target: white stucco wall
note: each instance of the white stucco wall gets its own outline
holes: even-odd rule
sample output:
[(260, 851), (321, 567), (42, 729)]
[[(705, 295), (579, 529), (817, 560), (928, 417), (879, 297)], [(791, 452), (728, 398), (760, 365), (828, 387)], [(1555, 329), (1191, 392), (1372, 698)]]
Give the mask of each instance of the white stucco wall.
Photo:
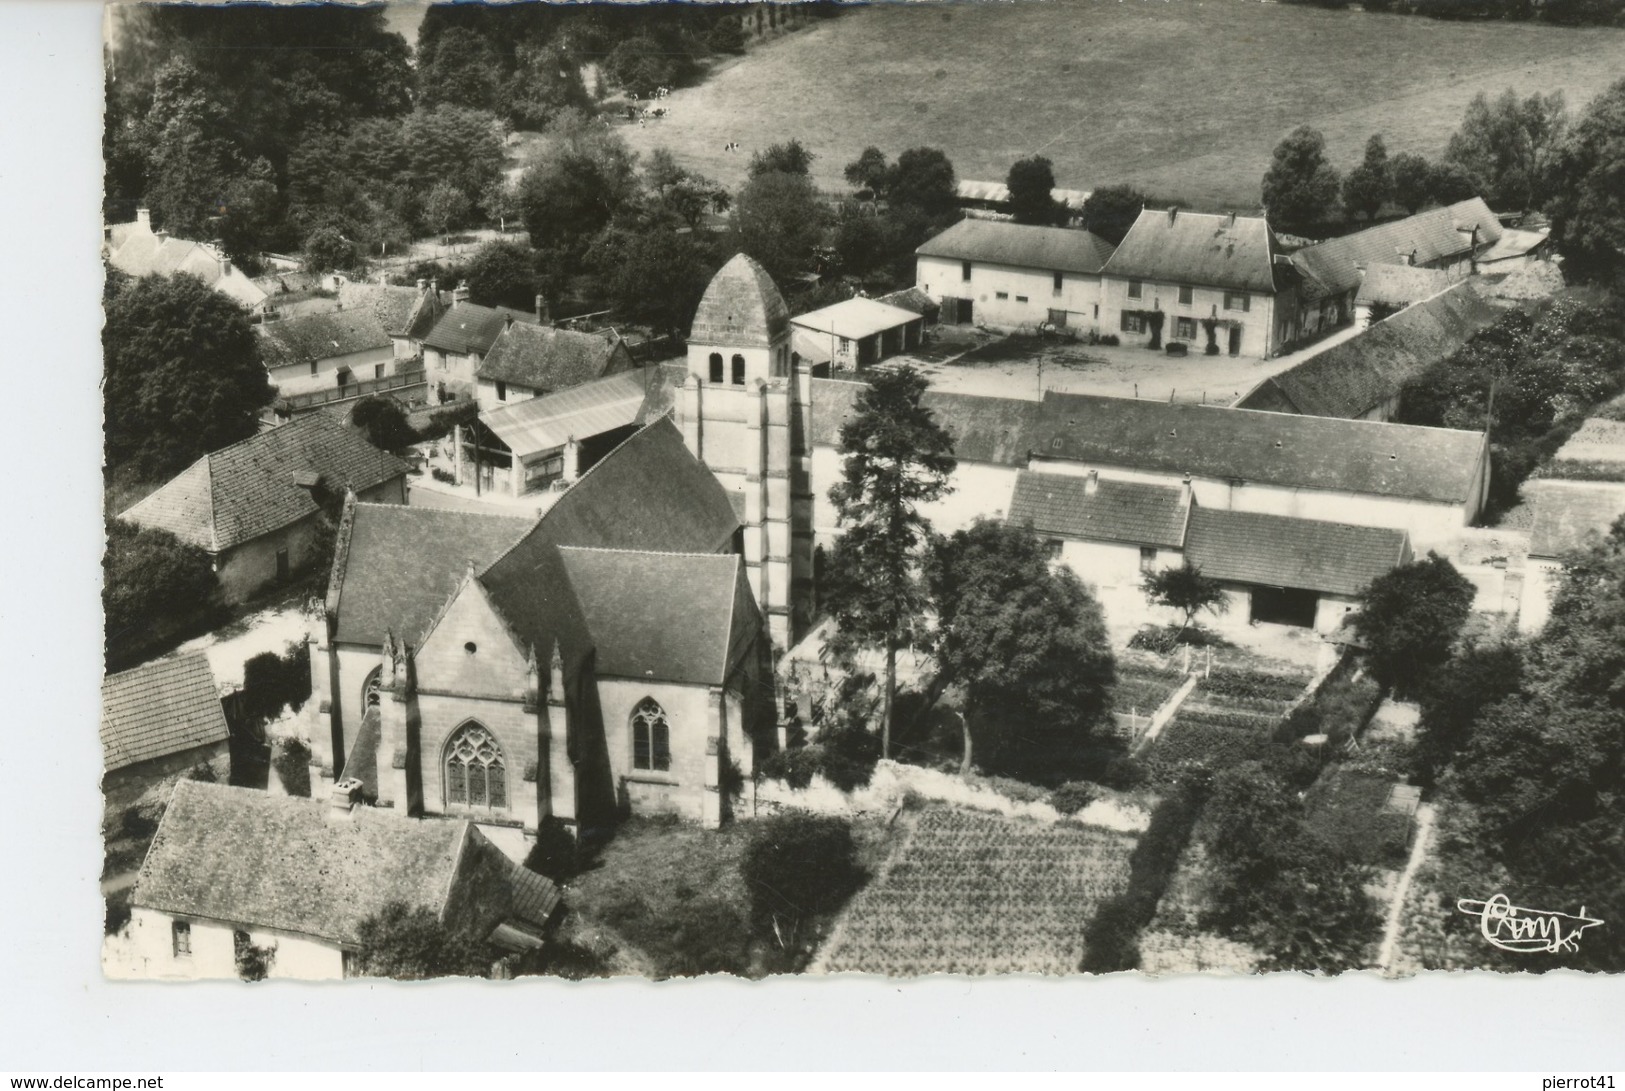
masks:
[(392, 345), (318, 360), (314, 375), (307, 363), (267, 369), (273, 386), (284, 396), (336, 389), (338, 372), (344, 368), (350, 369), (352, 382), (368, 381), (395, 374), (397, 357)]
[(498, 397), (498, 389), (496, 380), (478, 379), (476, 398), (479, 409), (483, 412), (529, 400), (536, 396), (536, 392), (533, 388), (506, 382), (503, 399)]
[[(1017, 467), (960, 461), (952, 479), (953, 491), (937, 501), (922, 506), (921, 511), (932, 523), (937, 532), (947, 534), (968, 527), (979, 518), (1003, 518), (1007, 512), (1018, 471)], [(840, 479), (841, 463), (836, 447), (819, 445), (813, 448), (811, 459), (811, 485), (815, 540), (827, 548), (839, 534), (835, 508), (828, 495), (830, 487)]]
[(191, 937), (191, 956), (177, 958), (174, 954), (173, 929), (174, 915), (138, 906), (133, 909), (128, 929), (131, 951), (137, 965), (131, 968), (139, 975), (164, 980), (237, 979), (234, 933), (238, 930), (247, 931), (254, 946), (274, 948), (267, 977), (307, 980), (330, 980), (344, 977), (342, 955), (338, 945), (312, 937), (236, 923), (189, 918)]
[[(916, 284), (939, 303), (946, 298), (969, 298), (974, 301), (973, 320), (993, 326), (1031, 325), (1049, 320), (1051, 309), (1067, 311), (1067, 326), (1085, 331), (1098, 325), (1101, 284), (1100, 276), (1062, 271), (1061, 292), (1054, 291), (1054, 270), (1025, 269), (972, 261), (971, 280), (964, 280), (961, 260), (922, 256), (917, 259)], [(952, 324), (956, 316), (944, 310), (939, 321)]]
[[(1266, 358), (1279, 352), (1282, 341), (1292, 333), (1276, 329), (1277, 309), (1275, 298), (1265, 293), (1249, 292), (1247, 311), (1225, 308), (1225, 291), (1193, 284), (1191, 303), (1180, 303), (1178, 284), (1142, 280), (1140, 299), (1129, 297), (1130, 280), (1107, 275), (1103, 277), (1100, 290), (1101, 311), (1100, 326), (1102, 334), (1116, 334), (1124, 345), (1141, 345), (1150, 341), (1150, 332), (1126, 333), (1121, 330), (1122, 312), (1160, 310), (1166, 315), (1162, 331), (1162, 342), (1185, 341), (1196, 355), (1205, 350), (1206, 336), (1200, 320), (1210, 318), (1239, 323), (1242, 327), (1240, 356)], [(1186, 338), (1178, 333), (1176, 319), (1183, 317), (1195, 321), (1195, 336)], [(1228, 330), (1221, 325), (1215, 335), (1222, 355), (1229, 352)]]

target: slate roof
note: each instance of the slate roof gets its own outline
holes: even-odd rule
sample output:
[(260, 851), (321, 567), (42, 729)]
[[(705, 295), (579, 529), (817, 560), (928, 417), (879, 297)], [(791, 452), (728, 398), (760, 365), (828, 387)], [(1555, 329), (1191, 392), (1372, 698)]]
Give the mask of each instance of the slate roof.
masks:
[(1289, 487), (1306, 487), (1458, 504), (1473, 499), (1475, 477), (1485, 454), (1485, 437), (1478, 432), (1046, 391), (1034, 432), (1033, 453), (1043, 457)]
[(541, 391), (559, 391), (632, 366), (630, 355), (618, 337), (612, 334), (580, 332), (517, 322), (497, 334), (476, 373), (479, 379), (506, 382)]
[[(1025, 466), (1034, 441), (1042, 404), (1030, 400), (976, 396), (927, 389), (921, 402), (953, 438), (956, 459), (1010, 466)], [(813, 445), (838, 447), (841, 426), (852, 412), (856, 399), (867, 384), (852, 381), (812, 379), (811, 384), (811, 414), (810, 435)]]
[(596, 653), (594, 668), (598, 675), (720, 686), (727, 678), (736, 597), (743, 572), (741, 557), (731, 554), (668, 553), (561, 547), (562, 563), (582, 608)]
[(1374, 578), (1407, 561), (1411, 552), (1405, 531), (1350, 525), (1249, 512), (1210, 509), (1197, 506), (1192, 512), (1185, 547), (1185, 558), (1209, 577), (1225, 581), (1349, 596), (1358, 595)]
[(1025, 225), (981, 219), (963, 219), (917, 247), (917, 256), (973, 261), (1025, 269), (1098, 274), (1113, 252), (1111, 244), (1093, 233), (1077, 229)]
[(792, 322), (797, 328), (855, 340), (870, 337), (880, 332), (901, 327), (918, 320), (920, 316), (915, 312), (872, 299), (856, 297), (792, 318)]
[(579, 441), (637, 422), (653, 388), (665, 381), (659, 368), (644, 368), (611, 375), (480, 414), (480, 421), (521, 457), (562, 447), (573, 437)]
[(784, 332), (789, 320), (788, 308), (773, 281), (759, 263), (744, 253), (739, 253), (729, 260), (712, 279), (700, 301), (691, 325), (689, 342), (693, 344), (766, 347)]
[(346, 281), (339, 286), (338, 299), (343, 311), (364, 311), (370, 313), (389, 335), (420, 339), (428, 333), (444, 309), (433, 292), (426, 287), (422, 290), (412, 287), (372, 284)]
[(197, 747), (224, 742), (229, 734), (217, 686), (204, 653), (197, 652), (155, 661), (105, 678), (101, 684), (102, 710), (100, 734), (107, 772)]
[(1617, 483), (1587, 483), (1540, 481), (1535, 488), (1530, 488), (1533, 513), (1533, 521), (1529, 555), (1533, 557), (1558, 558), (1575, 549), (1582, 548), (1606, 535), (1613, 522), (1625, 513), (1625, 485)]
[(1373, 325), (1353, 336), (1264, 381), (1237, 402), (1237, 408), (1299, 413), (1316, 416), (1358, 418), (1397, 394), (1404, 382), (1460, 349), (1476, 333), (1494, 322), (1500, 313), (1480, 298), (1470, 283), (1460, 282)]
[(1182, 547), (1190, 507), (1181, 488), (1101, 478), (1092, 494), (1088, 490), (1088, 478), (1076, 475), (1021, 471), (1017, 476), (1006, 522), (1016, 525), (1028, 525), (1041, 534), (1052, 534), (1078, 539), (1175, 548)]
[(347, 488), (360, 492), (409, 472), (404, 462), (372, 446), (359, 433), (324, 413), (306, 415), (203, 457), (152, 494), (119, 515), (134, 524), (164, 529), (215, 554), (302, 520), (320, 510), (309, 490), (294, 483), (300, 473), (319, 472), (326, 487), (341, 492)]
[[(469, 821), (407, 821), (392, 812), (359, 806), (346, 818), (330, 818), (328, 801), (269, 795), (262, 791), (182, 780), (178, 782), (137, 880), (132, 904), (170, 914), (287, 931), (354, 948), (363, 922), (393, 902), (429, 909), (452, 927), (483, 935), (510, 916), (528, 920), (556, 889), (540, 876), (523, 875)], [(446, 920), (455, 905), (458, 919)]]
[(490, 308), (464, 301), (456, 303), (437, 320), (428, 334), (421, 339), (425, 346), (453, 355), (486, 354), (509, 322), (533, 324), (537, 322), (536, 316), (528, 312), (505, 307)]
[(380, 647), (387, 632), (410, 643), (416, 644), (465, 576), (470, 562), (481, 571), (520, 539), (536, 520), (531, 517), (459, 512), (388, 504), (356, 504), (349, 519), (347, 551), (337, 583), (337, 641)]
[(1453, 282), (1450, 274), (1443, 270), (1395, 264), (1374, 264), (1366, 269), (1355, 297), (1357, 303), (1373, 303), (1404, 307), (1433, 296), (1447, 289)]
[(197, 277), (214, 290), (219, 291), (250, 309), (258, 308), (267, 298), (266, 292), (214, 249), (204, 244), (158, 234), (141, 225), (115, 225), (111, 234), (114, 240), (123, 241), (108, 253), (109, 264), (130, 276), (169, 275), (179, 272)]
[(393, 343), (387, 328), (370, 308), (309, 315), (264, 323), (258, 327), (262, 360), (267, 368), (289, 367), (370, 350), (389, 349)]
[(1473, 198), (1453, 205), (1430, 209), (1406, 218), (1375, 226), (1353, 234), (1331, 239), (1302, 249), (1292, 254), (1292, 262), (1304, 271), (1330, 295), (1338, 295), (1357, 288), (1361, 281), (1359, 266), (1406, 264), (1425, 266), (1466, 254), (1473, 248), (1470, 234), (1460, 229), (1478, 228), (1477, 245), (1485, 248), (1498, 241), (1503, 232), (1498, 220), (1481, 198)]
[(1275, 259), (1281, 247), (1264, 218), (1172, 211), (1143, 210), (1102, 270), (1103, 275), (1239, 290), (1273, 293), (1281, 289)]
[(912, 286), (878, 297), (878, 302), (901, 308), (932, 320), (940, 312), (940, 306), (932, 297), (917, 286)]

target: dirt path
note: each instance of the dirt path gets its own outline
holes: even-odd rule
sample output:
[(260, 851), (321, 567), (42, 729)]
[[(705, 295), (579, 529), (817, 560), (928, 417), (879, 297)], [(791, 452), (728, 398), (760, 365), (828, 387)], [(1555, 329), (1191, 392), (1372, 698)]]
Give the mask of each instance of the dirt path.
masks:
[(1385, 976), (1390, 975), (1396, 955), (1406, 897), (1415, 875), (1426, 857), (1436, 812), (1432, 804), (1423, 803), (1418, 807), (1416, 835), (1411, 854), (1396, 886), (1390, 906), (1378, 957), (1377, 967)]

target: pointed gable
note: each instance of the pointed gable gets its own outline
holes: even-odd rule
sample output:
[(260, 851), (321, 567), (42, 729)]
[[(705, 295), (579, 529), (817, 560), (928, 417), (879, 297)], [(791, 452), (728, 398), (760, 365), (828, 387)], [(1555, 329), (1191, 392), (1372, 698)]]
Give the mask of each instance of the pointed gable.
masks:
[(422, 690), (509, 697), (524, 696), (529, 648), (493, 603), (486, 587), (477, 579), (471, 569), (422, 638), (413, 655), (418, 683)]
[(789, 312), (781, 294), (761, 265), (746, 254), (740, 252), (727, 262), (708, 285), (691, 324), (690, 342), (695, 344), (767, 347), (785, 333), (789, 320)]

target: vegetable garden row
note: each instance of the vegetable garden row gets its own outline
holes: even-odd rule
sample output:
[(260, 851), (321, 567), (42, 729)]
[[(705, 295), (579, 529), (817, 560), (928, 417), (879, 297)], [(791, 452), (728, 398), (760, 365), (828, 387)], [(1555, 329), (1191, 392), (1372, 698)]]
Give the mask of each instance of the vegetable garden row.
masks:
[(1301, 694), (1310, 677), (1306, 674), (1288, 674), (1250, 669), (1216, 669), (1199, 680), (1196, 688), (1152, 746), (1147, 760), (1155, 782), (1169, 784), (1183, 768), (1199, 765), (1215, 771), (1261, 757), (1289, 704)]

